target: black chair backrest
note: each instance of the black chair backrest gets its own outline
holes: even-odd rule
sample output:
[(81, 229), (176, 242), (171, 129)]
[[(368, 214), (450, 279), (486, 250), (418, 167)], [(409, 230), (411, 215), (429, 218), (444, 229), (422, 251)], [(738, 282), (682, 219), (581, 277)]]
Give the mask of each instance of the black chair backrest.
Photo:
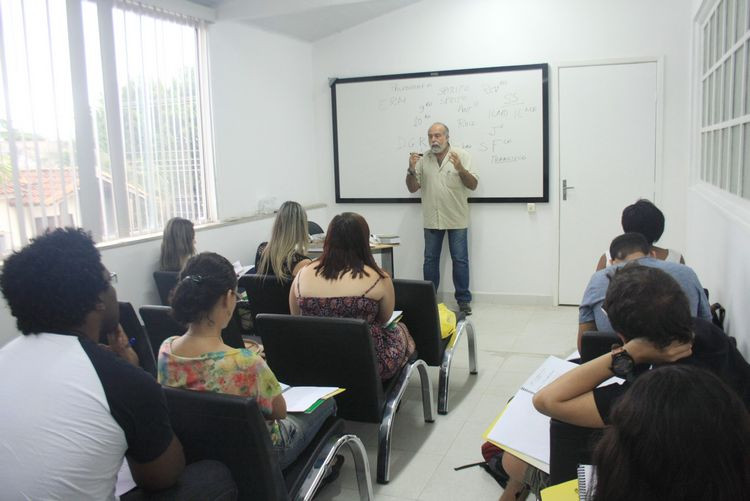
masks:
[(431, 281), (394, 279), (393, 283), (395, 292), (395, 310), (403, 310), (403, 316), (402, 321), (407, 327), (414, 340), (419, 357), (431, 366), (439, 366), (442, 362), (444, 344), (441, 337), (440, 322), (434, 285)]
[(185, 334), (186, 328), (174, 319), (171, 314), (171, 307), (158, 305), (145, 305), (139, 308), (139, 313), (142, 319), (152, 347), (153, 352), (158, 358), (159, 349), (163, 341), (170, 337)]
[(216, 459), (228, 466), (238, 487), (240, 500), (283, 500), (288, 499), (285, 483), (275, 455), (265, 421), (254, 399), (210, 392), (201, 392), (164, 387), (172, 427), (182, 443), (188, 463), (205, 459)]
[(324, 231), (321, 226), (314, 222), (310, 221), (308, 221), (308, 234), (311, 235), (324, 233)]
[(169, 305), (169, 297), (171, 292), (177, 284), (178, 272), (170, 271), (154, 271), (153, 275), (162, 305)]
[(239, 278), (238, 287), (246, 290), (250, 309), (253, 321), (259, 313), (290, 314), (289, 298), (292, 281), (290, 280), (279, 281), (275, 276), (263, 275), (245, 275)]
[(378, 374), (372, 339), (367, 323), (363, 320), (267, 314), (259, 314), (254, 325), (263, 342), (267, 362), (279, 381), (294, 386), (335, 386), (347, 389), (336, 397), (339, 417), (350, 420), (380, 423), (385, 402), (382, 384)]
[(621, 340), (615, 333), (594, 331), (588, 331), (583, 334), (581, 342), (581, 348), (580, 352), (581, 358), (581, 363), (585, 363), (611, 351), (613, 344), (622, 344)]
[(135, 340), (133, 348), (139, 358), (139, 363), (141, 367), (156, 378), (156, 363), (154, 354), (150, 340), (143, 327), (132, 305), (128, 302), (119, 302), (120, 324), (128, 338)]
[[(172, 317), (171, 311), (171, 307), (158, 305), (145, 305), (138, 309), (151, 342), (153, 352), (158, 357), (159, 349), (164, 340), (172, 336), (178, 336), (184, 334), (188, 329)], [(225, 344), (234, 348), (243, 348), (244, 344), (240, 322), (237, 311), (235, 308), (232, 318), (227, 326), (222, 332), (222, 337)]]

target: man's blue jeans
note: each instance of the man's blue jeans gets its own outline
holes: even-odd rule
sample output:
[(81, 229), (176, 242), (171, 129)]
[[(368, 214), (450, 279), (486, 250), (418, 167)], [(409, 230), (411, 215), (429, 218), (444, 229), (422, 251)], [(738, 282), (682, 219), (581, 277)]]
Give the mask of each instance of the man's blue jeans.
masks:
[(467, 228), (443, 230), (424, 228), (424, 235), (425, 241), (423, 275), (425, 280), (432, 281), (437, 292), (440, 280), (440, 258), (444, 234), (448, 231), (449, 248), (452, 260), (452, 272), (455, 291), (455, 299), (460, 303), (470, 303), (472, 298), (469, 289), (469, 269)]

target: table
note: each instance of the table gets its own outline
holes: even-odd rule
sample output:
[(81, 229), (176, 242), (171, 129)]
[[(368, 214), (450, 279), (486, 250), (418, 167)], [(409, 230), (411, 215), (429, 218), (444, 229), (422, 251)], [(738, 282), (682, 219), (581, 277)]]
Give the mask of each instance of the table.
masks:
[[(393, 278), (395, 278), (394, 273), (394, 268), (393, 249), (400, 244), (371, 244), (370, 247), (372, 254), (381, 254), (381, 260), (382, 268)], [(314, 245), (308, 249), (308, 255), (312, 258), (318, 257), (322, 254), (323, 248), (322, 246)]]

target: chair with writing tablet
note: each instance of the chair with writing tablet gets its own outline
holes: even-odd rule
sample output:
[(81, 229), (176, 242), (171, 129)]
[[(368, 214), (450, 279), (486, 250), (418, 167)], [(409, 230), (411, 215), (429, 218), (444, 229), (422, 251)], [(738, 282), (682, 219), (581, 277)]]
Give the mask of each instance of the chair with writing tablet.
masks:
[(253, 324), (258, 314), (263, 313), (290, 314), (289, 303), (289, 297), (292, 280), (278, 280), (274, 275), (244, 275), (239, 278), (238, 287), (243, 289), (247, 292), (249, 310), (250, 308)]
[(611, 352), (612, 346), (614, 344), (622, 345), (622, 341), (614, 332), (587, 331), (582, 334), (580, 356), (581, 354), (581, 363), (585, 363), (594, 359), (606, 353)]
[(342, 447), (346, 445), (352, 453), (360, 496), (361, 500), (372, 500), (373, 496), (368, 461), (365, 449), (358, 437), (344, 433), (344, 421), (338, 417), (329, 417), (310, 444), (293, 463), (283, 470), (279, 466), (264, 417), (254, 399), (225, 394), (164, 387), (172, 427), (180, 440), (188, 463), (208, 459), (220, 461), (228, 467), (238, 487), (238, 499), (255, 501), (308, 500), (313, 497), (325, 473)]
[(447, 414), (449, 407), (449, 381), (452, 362), (455, 348), (462, 335), (466, 332), (469, 351), (469, 370), (472, 375), (478, 374), (476, 333), (473, 323), (463, 314), (457, 314), (456, 334), (449, 338), (442, 338), (436, 296), (433, 283), (429, 281), (393, 279), (395, 294), (395, 310), (403, 311), (402, 321), (407, 327), (414, 340), (421, 359), (430, 366), (439, 366), (438, 414)]
[(169, 305), (169, 301), (171, 292), (176, 286), (178, 277), (178, 272), (172, 271), (154, 271), (153, 276), (162, 305)]
[[(133, 307), (130, 302), (119, 302), (120, 323), (134, 350), (139, 358), (139, 365), (147, 372), (156, 378), (156, 363), (154, 354), (150, 340)], [(106, 338), (102, 341), (106, 343)]]
[(411, 378), (416, 369), (420, 375), (424, 421), (434, 422), (432, 389), (426, 363), (413, 356), (391, 380), (382, 383), (378, 374), (374, 348), (368, 324), (364, 320), (356, 319), (268, 314), (259, 314), (256, 320), (256, 329), (262, 338), (268, 364), (279, 380), (294, 386), (333, 386), (347, 389), (335, 397), (338, 407), (337, 415), (348, 420), (379, 423), (377, 473), (377, 482), (383, 484), (388, 483), (390, 476), (390, 446), (395, 413)]
[[(158, 305), (145, 305), (139, 308), (139, 313), (143, 322), (150, 341), (153, 352), (158, 357), (159, 350), (163, 341), (170, 337), (184, 334), (187, 328), (173, 318), (171, 311), (171, 307)], [(238, 321), (234, 318), (237, 314), (236, 309), (229, 324), (222, 332), (222, 337), (225, 344), (234, 348), (242, 348), (245, 346), (240, 332), (234, 323), (232, 323)]]

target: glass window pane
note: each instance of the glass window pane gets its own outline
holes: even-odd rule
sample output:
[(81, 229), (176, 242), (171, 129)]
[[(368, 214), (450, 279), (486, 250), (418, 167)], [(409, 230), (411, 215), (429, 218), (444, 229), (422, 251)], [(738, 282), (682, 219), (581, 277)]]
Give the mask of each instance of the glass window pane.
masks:
[(723, 77), (724, 83), (722, 96), (723, 102), (723, 107), (722, 120), (727, 120), (731, 119), (732, 111), (732, 58), (728, 57), (723, 64)]
[(745, 123), (743, 126), (743, 137), (744, 135), (743, 143), (742, 170), (743, 189), (742, 193), (743, 197), (750, 199), (750, 123)]
[(741, 130), (739, 125), (737, 125), (732, 127), (731, 132), (731, 152), (729, 160), (729, 172), (730, 176), (729, 189), (730, 193), (739, 194), (739, 188), (738, 184), (740, 165), (740, 146)]
[(700, 170), (700, 179), (705, 180), (706, 178), (706, 169), (707, 147), (707, 133), (703, 132), (701, 135), (701, 148), (700, 167), (699, 172)]
[(720, 160), (721, 180), (720, 187), (725, 190), (729, 190), (730, 184), (730, 169), (729, 160), (730, 132), (729, 128), (721, 129), (722, 145)]
[(737, 0), (736, 26), (735, 41), (739, 40), (745, 34), (747, 27), (746, 19), (747, 17), (747, 6), (748, 0)]
[(721, 130), (717, 130), (713, 132), (714, 136), (714, 141), (712, 165), (712, 183), (717, 186), (721, 186), (721, 154), (723, 146), (722, 139)]
[(115, 43), (118, 65), (117, 70), (119, 82), (131, 222), (135, 234), (160, 231), (167, 219), (176, 216), (187, 218), (197, 223), (209, 221), (208, 202), (200, 116), (201, 110), (199, 83), (198, 31), (195, 27), (162, 19), (156, 19), (128, 10), (114, 9)]
[(714, 73), (715, 78), (714, 81), (714, 88), (713, 111), (713, 123), (716, 124), (720, 122), (722, 118), (721, 119), (722, 108), (721, 104), (722, 91), (723, 87), (722, 82), (723, 73), (721, 70), (721, 66), (718, 66)]
[(717, 38), (716, 40), (717, 60), (722, 56), (726, 49), (725, 38), (726, 40), (725, 30), (726, 22), (725, 1), (722, 0), (718, 5), (717, 10)]
[(727, 42), (726, 48), (730, 48), (735, 41), (736, 17), (736, 0), (727, 0), (727, 8), (726, 6), (727, 14), (727, 38), (726, 36)]
[(710, 31), (709, 58), (709, 68), (712, 67), (716, 60), (717, 56), (717, 16), (715, 11), (711, 17), (709, 23), (711, 27)]
[(707, 79), (708, 83), (708, 97), (707, 116), (706, 125), (709, 126), (715, 123), (714, 120), (714, 88), (715, 72), (712, 72)]
[(743, 44), (733, 56), (734, 64), (732, 102), (732, 118), (736, 118), (741, 115), (743, 92), (742, 81), (744, 70), (745, 57), (744, 56), (745, 47)]
[(701, 50), (702, 60), (701, 64), (702, 66), (702, 73), (705, 74), (708, 69), (709, 61), (709, 41), (710, 37), (709, 33), (710, 29), (710, 21), (704, 25), (703, 29), (702, 44), (702, 52)]
[[(13, 0), (0, 0), (4, 23), (0, 28), (5, 48), (8, 87), (0, 90), (3, 105), (0, 109), (0, 235), (3, 255), (26, 244), (24, 238), (28, 239), (51, 227), (80, 223), (77, 200), (75, 156), (75, 132), (71, 99), (71, 86), (65, 2), (36, 2)], [(11, 161), (11, 146), (14, 150), (21, 194), (15, 191), (15, 178)], [(11, 108), (6, 109), (3, 102), (7, 96)]]
[(750, 114), (750, 98), (748, 90), (748, 86), (750, 86), (750, 41), (744, 45), (745, 59), (745, 75), (744, 86), (742, 87), (743, 97), (743, 101), (745, 104), (744, 114)]

